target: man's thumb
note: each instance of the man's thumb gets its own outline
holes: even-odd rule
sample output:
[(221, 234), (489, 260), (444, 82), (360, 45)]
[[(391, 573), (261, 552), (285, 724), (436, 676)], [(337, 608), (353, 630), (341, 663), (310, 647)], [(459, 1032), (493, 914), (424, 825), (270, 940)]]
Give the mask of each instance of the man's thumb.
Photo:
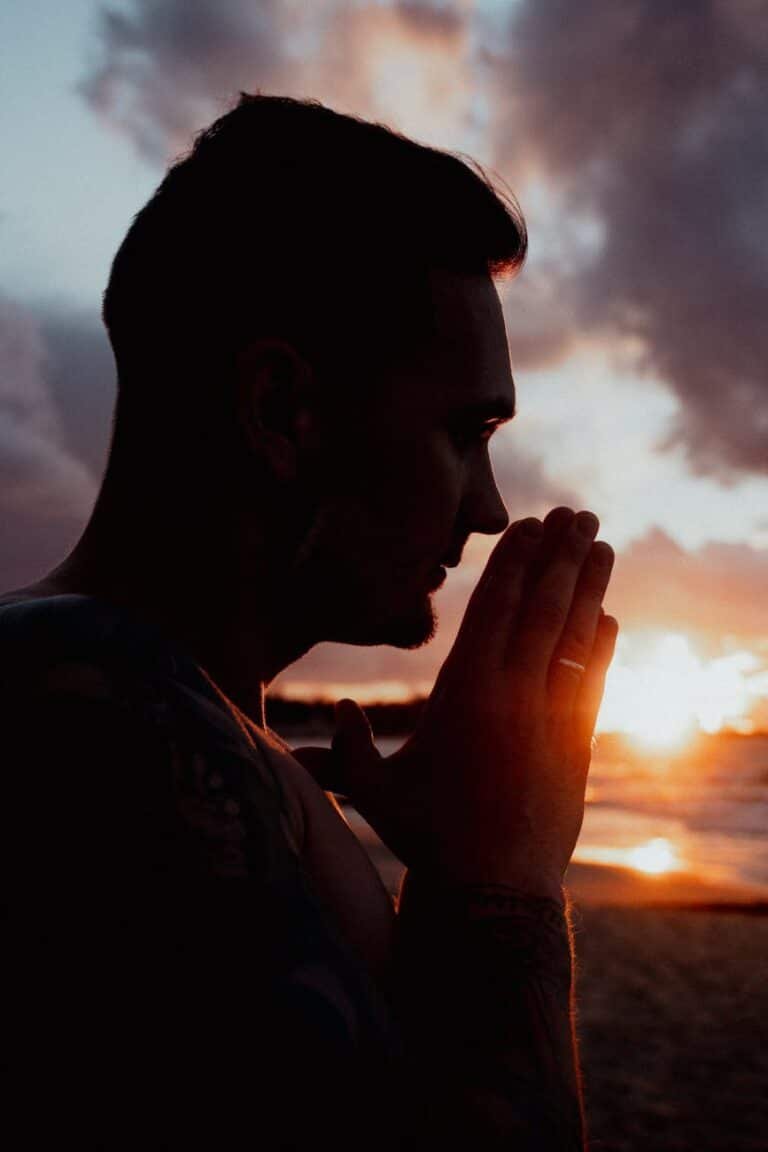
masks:
[(348, 793), (353, 801), (365, 801), (378, 774), (381, 756), (375, 746), (371, 726), (365, 713), (353, 699), (343, 698), (335, 705), (336, 728), (332, 741), (333, 755), (347, 783)]
[(375, 751), (372, 729), (366, 715), (355, 701), (347, 697), (336, 703), (335, 708), (336, 729), (332, 741), (332, 749), (344, 759), (361, 756), (368, 760)]

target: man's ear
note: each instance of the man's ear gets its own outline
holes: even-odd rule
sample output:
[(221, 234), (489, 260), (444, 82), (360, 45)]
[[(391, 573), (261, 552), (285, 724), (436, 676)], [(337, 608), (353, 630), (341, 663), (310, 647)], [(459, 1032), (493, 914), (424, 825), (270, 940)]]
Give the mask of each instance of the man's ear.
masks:
[(273, 338), (255, 340), (240, 351), (236, 361), (236, 413), (239, 425), (249, 449), (263, 459), (274, 475), (281, 480), (292, 480), (298, 472), (298, 456), (305, 444), (315, 416), (314, 376), (310, 365), (289, 343)]

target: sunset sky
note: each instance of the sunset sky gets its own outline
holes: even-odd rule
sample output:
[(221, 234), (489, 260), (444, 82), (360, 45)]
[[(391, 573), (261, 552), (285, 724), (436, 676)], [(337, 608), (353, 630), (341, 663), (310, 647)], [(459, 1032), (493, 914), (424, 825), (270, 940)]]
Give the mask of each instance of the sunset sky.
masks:
[[(620, 641), (605, 700), (602, 725), (672, 737), (690, 725), (768, 728), (768, 141), (768, 24), (764, 4), (751, 0), (669, 4), (668, 0), (482, 0), (448, 3), (132, 0), (104, 5), (92, 0), (27, 0), (4, 6), (0, 19), (0, 91), (3, 179), (0, 188), (0, 591), (37, 579), (72, 547), (91, 510), (105, 458), (115, 386), (114, 364), (98, 313), (112, 258), (132, 218), (195, 133), (231, 105), (240, 89), (315, 98), (337, 109), (387, 123), (425, 143), (472, 155), (517, 193), (529, 227), (529, 259), (519, 279), (501, 287), (520, 414), (493, 438), (491, 449), (499, 486), (513, 520), (563, 503), (595, 510), (618, 556), (606, 606), (621, 621)], [(493, 542), (475, 535), (435, 601), (441, 624), (435, 641), (415, 652), (323, 644), (281, 675), (272, 687), (286, 692), (350, 694), (362, 700), (429, 690)], [(322, 291), (321, 268), (304, 286)]]

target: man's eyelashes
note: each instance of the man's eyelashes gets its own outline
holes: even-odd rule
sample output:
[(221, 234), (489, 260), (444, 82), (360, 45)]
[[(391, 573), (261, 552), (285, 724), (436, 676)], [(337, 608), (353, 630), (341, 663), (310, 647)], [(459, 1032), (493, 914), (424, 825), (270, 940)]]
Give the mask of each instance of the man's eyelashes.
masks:
[(496, 424), (484, 424), (476, 427), (456, 426), (452, 429), (452, 434), (457, 443), (466, 446), (478, 443), (488, 442), (496, 429)]

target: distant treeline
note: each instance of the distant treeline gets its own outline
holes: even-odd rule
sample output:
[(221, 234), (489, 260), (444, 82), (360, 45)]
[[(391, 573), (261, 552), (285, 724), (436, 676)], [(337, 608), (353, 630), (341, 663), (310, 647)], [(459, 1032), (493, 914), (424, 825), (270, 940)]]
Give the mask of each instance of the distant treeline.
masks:
[[(335, 730), (334, 707), (333, 702), (325, 699), (307, 700), (294, 699), (275, 695), (266, 698), (266, 719), (269, 726), (279, 733), (311, 733), (318, 736), (331, 736)], [(407, 701), (396, 703), (376, 703), (363, 706), (372, 728), (375, 737), (408, 736), (414, 731), (420, 714), (426, 702), (427, 697), (416, 697)], [(731, 730), (724, 730), (709, 736), (700, 734), (693, 742), (674, 752), (659, 751), (656, 755), (670, 759), (676, 756), (690, 760), (695, 748), (706, 749), (717, 743), (734, 743), (750, 741), (753, 737)], [(634, 746), (627, 736), (621, 733), (603, 733), (598, 736), (597, 751), (604, 756), (631, 753), (637, 757), (647, 758), (654, 755), (651, 751), (642, 752)], [(768, 732), (755, 732), (754, 737), (764, 740), (768, 736)]]
[[(317, 735), (326, 734), (331, 736), (335, 728), (334, 707), (333, 702), (326, 700), (303, 700), (267, 695), (266, 702), (266, 723), (277, 732), (298, 730), (311, 732)], [(372, 728), (375, 737), (408, 735), (413, 732), (426, 699), (422, 697), (398, 703), (377, 703), (363, 706)]]

